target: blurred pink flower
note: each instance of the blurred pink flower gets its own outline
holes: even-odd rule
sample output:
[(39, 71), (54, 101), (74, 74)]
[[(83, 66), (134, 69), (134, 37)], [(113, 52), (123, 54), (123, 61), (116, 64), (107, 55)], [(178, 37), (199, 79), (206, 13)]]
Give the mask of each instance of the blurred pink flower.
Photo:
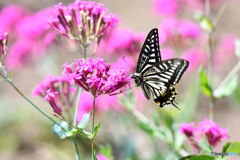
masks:
[(107, 33), (110, 34), (106, 37), (103, 37), (103, 42), (102, 40), (99, 46), (98, 53), (101, 55), (105, 54), (105, 52), (112, 54), (120, 54), (118, 55), (130, 54), (139, 53), (141, 48), (141, 46), (144, 40), (144, 34), (142, 33), (137, 34), (131, 30), (129, 29), (116, 28)]
[(227, 134), (228, 130), (224, 128), (218, 127), (220, 126), (209, 119), (207, 118), (203, 121), (199, 122), (199, 126), (195, 128), (196, 133), (197, 132), (201, 132), (205, 134), (210, 145), (214, 146), (221, 141), (228, 138), (229, 136)]
[(213, 57), (214, 55), (213, 61), (214, 59), (214, 65), (218, 66), (222, 66), (222, 64), (226, 63), (228, 60), (234, 56), (235, 48), (234, 41), (237, 39), (236, 36), (229, 34), (223, 34), (220, 38), (220, 40), (217, 45), (216, 50), (214, 52)]
[(6, 65), (7, 67), (12, 69), (15, 68), (17, 69), (22, 67), (30, 63), (34, 59), (32, 53), (32, 48), (34, 48), (34, 44), (35, 45), (33, 41), (25, 40), (19, 40), (12, 45), (8, 55), (6, 58)]
[(14, 5), (14, 4), (12, 5), (8, 5), (1, 9), (0, 16), (0, 29), (4, 31), (7, 31), (8, 33), (12, 33), (14, 37), (15, 31), (15, 27), (22, 18), (28, 14), (28, 11), (23, 7), (18, 5)]
[[(186, 8), (192, 11), (192, 12), (199, 11), (204, 11), (205, 7), (205, 0), (178, 0), (182, 7), (185, 8)], [(210, 0), (209, 3), (210, 1), (210, 5), (211, 9), (219, 9), (220, 6), (226, 1), (228, 0)]]
[(183, 122), (180, 127), (179, 133), (180, 131), (181, 134), (185, 134), (188, 138), (192, 138), (194, 129), (193, 130), (193, 126), (196, 124), (194, 122), (190, 122), (189, 124), (185, 122)]
[(6, 65), (12, 69), (18, 69), (24, 66), (28, 65), (37, 60), (41, 59), (47, 48), (53, 41), (55, 37), (55, 34), (51, 33), (49, 29), (45, 20), (51, 13), (51, 9), (44, 9), (34, 14), (26, 16), (19, 21), (16, 25), (17, 35), (17, 40), (12, 46), (8, 56), (6, 60)]
[[(201, 135), (198, 135), (198, 133), (203, 134), (205, 134), (210, 145), (214, 146), (221, 141), (228, 138), (229, 137), (227, 134), (228, 130), (224, 128), (218, 127), (220, 126), (207, 118), (204, 119), (206, 120), (199, 122), (199, 126), (198, 126), (194, 128), (192, 127), (196, 124), (194, 122), (188, 123), (190, 124), (185, 123), (185, 122), (181, 124), (181, 127), (179, 131), (181, 134), (185, 134), (190, 140), (194, 139), (198, 141), (201, 139)], [(197, 144), (195, 143), (191, 143), (195, 146), (194, 147), (198, 148)]]
[[(133, 67), (136, 67), (136, 63), (134, 62), (133, 58), (129, 57), (124, 57), (124, 58), (123, 60), (123, 57), (120, 57), (115, 63), (114, 61), (112, 65), (111, 66), (111, 71), (120, 70), (118, 69), (123, 69), (127, 72), (130, 73), (135, 72)], [(124, 61), (125, 58), (126, 61)]]
[(180, 7), (177, 1), (178, 0), (154, 0), (153, 5), (154, 11), (161, 16), (175, 16), (179, 11)]
[(186, 21), (182, 21), (179, 25), (177, 31), (178, 29), (179, 34), (184, 37), (186, 37), (195, 38), (199, 36), (201, 32), (201, 29), (199, 25), (191, 23), (192, 22)]
[(97, 156), (96, 156), (98, 160), (110, 160), (104, 156), (105, 155), (97, 154)]
[(178, 20), (172, 17), (171, 18), (167, 18), (160, 24), (159, 29), (159, 43), (162, 44), (166, 43), (168, 45), (173, 48), (177, 48), (175, 49), (181, 48), (185, 48), (191, 45), (192, 41), (193, 40), (197, 39), (200, 36), (201, 32), (200, 26), (196, 24), (190, 22), (186, 20)]
[(189, 61), (189, 65), (188, 69), (198, 68), (200, 65), (205, 63), (205, 53), (199, 49), (195, 47), (193, 47), (188, 49), (183, 53), (182, 58)]
[[(105, 112), (109, 110), (110, 109), (112, 109), (119, 112), (120, 111), (122, 110), (121, 106), (117, 103), (118, 97), (116, 96), (101, 95), (96, 98), (96, 100), (95, 105), (96, 103), (95, 110), (96, 114), (100, 112)], [(86, 92), (82, 92), (80, 97), (79, 106), (78, 114), (77, 119), (80, 122), (83, 117), (83, 115), (90, 112), (93, 108), (93, 95), (90, 93)]]
[(16, 28), (17, 32), (21, 37), (25, 37), (30, 39), (37, 40), (41, 39), (41, 40), (45, 38), (44, 35), (49, 31), (49, 27), (51, 27), (47, 24), (46, 19), (47, 18), (52, 14), (52, 10), (49, 8), (45, 8), (47, 9), (40, 10), (40, 11), (33, 14), (25, 17), (17, 24)]
[[(64, 71), (67, 75), (69, 79), (69, 83), (72, 85), (75, 84), (82, 88), (86, 91), (91, 92), (94, 96), (98, 96), (102, 94), (106, 94), (110, 95), (117, 94), (121, 93), (121, 90), (118, 90), (127, 84), (129, 84), (129, 88), (130, 87), (129, 80), (130, 82), (130, 77), (126, 75), (125, 70), (121, 69), (114, 72), (109, 73), (110, 65), (106, 63), (105, 63), (103, 59), (102, 58), (98, 58), (92, 59), (93, 58), (88, 58), (85, 62), (81, 59), (76, 60), (76, 62), (72, 63), (73, 64), (69, 65), (68, 66), (66, 62), (63, 66), (65, 68)], [(74, 70), (71, 70), (73, 66)]]
[(76, 97), (76, 93), (77, 89), (73, 87), (71, 87), (68, 81), (68, 79), (66, 75), (60, 77), (48, 75), (34, 88), (31, 96), (39, 96), (44, 97), (45, 95), (45, 91), (50, 90), (52, 91), (50, 92), (56, 92), (59, 94), (54, 96), (54, 98), (58, 106), (62, 109), (67, 110), (74, 105)]
[(164, 48), (162, 49), (161, 50), (161, 54), (162, 60), (164, 60), (168, 59), (173, 58), (174, 54), (171, 48)]

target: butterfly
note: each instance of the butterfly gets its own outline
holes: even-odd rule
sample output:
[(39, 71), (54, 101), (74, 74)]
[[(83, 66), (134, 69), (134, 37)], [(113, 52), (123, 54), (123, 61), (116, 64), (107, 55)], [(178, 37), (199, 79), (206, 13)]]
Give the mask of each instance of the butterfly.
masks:
[(131, 78), (135, 80), (136, 87), (140, 86), (147, 100), (149, 100), (152, 94), (155, 102), (161, 107), (165, 105), (170, 104), (174, 105), (175, 107), (179, 109), (176, 105), (175, 96), (176, 98), (177, 93), (173, 85), (178, 83), (183, 74), (188, 67), (189, 63), (188, 61), (181, 59), (173, 58), (175, 59), (169, 59), (162, 61), (161, 58), (159, 43), (158, 38), (159, 40), (158, 33), (158, 29), (155, 28), (150, 31), (143, 45), (139, 56), (137, 65), (136, 69), (136, 73), (131, 73)]

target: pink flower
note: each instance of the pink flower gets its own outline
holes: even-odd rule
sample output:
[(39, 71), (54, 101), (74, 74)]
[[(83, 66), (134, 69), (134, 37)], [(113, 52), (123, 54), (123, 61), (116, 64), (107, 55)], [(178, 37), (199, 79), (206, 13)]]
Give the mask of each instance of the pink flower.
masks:
[(62, 111), (57, 105), (54, 98), (57, 93), (58, 95), (58, 92), (51, 92), (51, 89), (50, 89), (46, 91), (46, 95), (47, 94), (44, 98), (44, 100), (47, 100), (53, 109), (54, 111), (52, 114), (57, 117), (59, 116), (62, 117)]
[[(98, 96), (96, 99), (95, 113), (97, 114), (101, 112), (105, 112), (111, 109), (115, 110), (119, 112), (122, 110), (122, 107), (117, 103), (118, 99), (118, 97), (116, 96), (100, 95), (102, 96)], [(78, 121), (80, 122), (83, 117), (83, 116), (85, 113), (89, 113), (93, 108), (93, 95), (90, 93), (86, 92), (82, 92), (80, 98), (79, 104), (79, 108), (77, 118)]]
[(182, 20), (180, 21), (172, 17), (171, 18), (167, 18), (160, 24), (159, 35), (159, 43), (161, 44), (165, 43), (169, 45), (169, 46), (173, 48), (180, 49), (185, 48), (191, 45), (193, 40), (197, 39), (200, 36), (201, 30), (199, 26), (199, 25), (192, 23), (186, 20)]
[(117, 54), (121, 55), (128, 54), (132, 54), (139, 53), (143, 42), (144, 40), (144, 34), (141, 33), (137, 34), (132, 31), (133, 30), (119, 28), (115, 28), (108, 33), (109, 35), (102, 40), (99, 46), (99, 52), (101, 55), (106, 53), (107, 52), (111, 54)]
[(228, 130), (224, 128), (218, 127), (220, 126), (209, 119), (206, 118), (204, 121), (199, 122), (199, 126), (195, 128), (195, 131), (204, 133), (205, 134), (210, 145), (214, 146), (221, 141), (228, 138), (229, 136), (227, 134)]
[(104, 156), (105, 155), (97, 154), (97, 156), (96, 156), (98, 160), (110, 160)]
[[(219, 66), (219, 70), (220, 69), (223, 69), (220, 66), (222, 66), (222, 64), (226, 63), (228, 60), (234, 56), (235, 48), (234, 41), (236, 40), (236, 36), (229, 34), (225, 34), (220, 37), (220, 41), (218, 43), (215, 51), (214, 52), (213, 57), (214, 55), (213, 61), (214, 59), (214, 65)], [(227, 53), (227, 57), (226, 55)]]
[[(188, 9), (189, 9), (194, 12), (197, 11), (204, 11), (205, 7), (205, 1), (203, 0), (179, 0), (179, 3), (184, 7)], [(219, 9), (219, 7), (227, 0), (212, 0), (208, 1), (210, 2), (211, 11), (213, 9)]]
[(197, 48), (195, 47), (193, 47), (188, 49), (183, 53), (182, 58), (188, 60), (189, 62), (189, 67), (188, 69), (198, 68), (199, 66), (200, 65), (205, 63), (205, 58), (206, 60), (205, 56), (206, 56), (204, 52)]
[(154, 9), (156, 13), (162, 16), (173, 16), (177, 14), (178, 12), (180, 7), (179, 6), (179, 5), (176, 0), (154, 0), (153, 5)]
[(94, 96), (98, 96), (102, 94), (114, 94), (117, 90), (121, 88), (127, 84), (129, 84), (130, 79), (131, 78), (126, 76), (125, 70), (119, 70), (115, 72), (111, 73), (109, 72), (110, 66), (109, 64), (105, 63), (103, 59), (102, 58), (98, 58), (92, 59), (93, 58), (88, 58), (85, 62), (80, 59), (75, 61), (77, 62), (73, 64), (73, 68), (72, 70), (72, 65), (67, 65), (67, 63), (64, 64), (65, 69), (64, 69), (69, 79), (69, 82), (72, 86), (75, 82), (75, 84), (82, 88), (86, 91), (91, 92)]
[(51, 91), (55, 93), (56, 92), (59, 94), (54, 96), (56, 97), (54, 98), (58, 106), (62, 109), (64, 109), (64, 111), (70, 109), (74, 104), (76, 96), (76, 88), (70, 86), (68, 79), (66, 76), (59, 77), (55, 76), (47, 75), (45, 79), (44, 79), (33, 89), (32, 96), (39, 96), (43, 97), (45, 95), (45, 91), (50, 89)]
[(33, 14), (25, 17), (20, 20), (16, 26), (17, 33), (18, 37), (17, 41), (13, 44), (9, 53), (9, 55), (6, 60), (6, 63), (8, 67), (17, 69), (30, 64), (41, 58), (46, 51), (47, 47), (52, 43), (55, 37), (55, 35), (54, 34), (49, 32), (49, 27), (47, 27), (47, 23), (45, 21), (46, 17), (51, 13), (51, 9), (45, 9)]
[(196, 124), (194, 122), (190, 122), (189, 124), (185, 122), (183, 122), (180, 127), (179, 133), (180, 131), (181, 134), (185, 134), (188, 138), (192, 138), (194, 129), (193, 130), (193, 126)]
[(188, 37), (195, 38), (199, 36), (201, 32), (201, 29), (199, 25), (191, 23), (192, 22), (186, 21), (182, 21), (179, 25), (177, 31), (178, 29), (179, 34), (184, 37)]
[(174, 55), (174, 53), (171, 48), (165, 48), (161, 49), (161, 56), (163, 60), (172, 58)]
[(22, 6), (16, 5), (9, 5), (3, 8), (2, 9), (0, 13), (0, 28), (3, 30), (13, 34), (14, 36), (15, 32), (15, 27), (22, 18), (26, 15), (27, 15), (28, 11), (24, 8)]
[(102, 36), (102, 33), (109, 27), (113, 27), (117, 22), (118, 24), (118, 18), (117, 16), (110, 13), (108, 15), (108, 9), (104, 8), (103, 4), (90, 1), (81, 1), (77, 0), (73, 3), (68, 6), (62, 6), (62, 3), (59, 3), (59, 4), (55, 6), (55, 9), (52, 16), (48, 19), (48, 23), (49, 23), (51, 27), (61, 34), (71, 39), (79, 40), (84, 44), (88, 44), (92, 41), (96, 39), (97, 39), (98, 44)]

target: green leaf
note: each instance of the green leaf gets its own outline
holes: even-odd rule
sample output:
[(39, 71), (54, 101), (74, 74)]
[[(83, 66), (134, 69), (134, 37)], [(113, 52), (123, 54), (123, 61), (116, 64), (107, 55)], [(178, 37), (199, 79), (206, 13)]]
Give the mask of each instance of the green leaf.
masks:
[(178, 160), (215, 160), (215, 157), (212, 157), (208, 155), (188, 155), (190, 156), (183, 157)]
[(155, 125), (158, 126), (159, 126), (159, 120), (160, 118), (158, 112), (154, 111), (152, 113), (152, 117)]
[(159, 126), (159, 128), (158, 132), (155, 133), (157, 133), (157, 137), (158, 137), (169, 144), (173, 146), (171, 147), (175, 147), (172, 145), (174, 145), (173, 142), (173, 136), (170, 130), (170, 129), (167, 128), (163, 126)]
[(94, 129), (94, 134), (93, 132), (92, 137), (93, 139), (96, 135), (100, 127), (100, 122)]
[(208, 80), (207, 75), (205, 71), (205, 69), (206, 68), (202, 67), (200, 69), (199, 75), (200, 81), (200, 85), (201, 89), (205, 96), (209, 97), (212, 96), (213, 92), (212, 93), (212, 88), (209, 83)]
[(139, 121), (138, 124), (139, 127), (150, 135), (152, 135), (154, 131), (154, 130), (151, 125), (147, 122), (141, 121)]
[(85, 128), (89, 120), (91, 112), (92, 112), (92, 110), (88, 113), (84, 114), (82, 119), (78, 125), (77, 127), (80, 128)]
[(91, 139), (92, 135), (92, 133), (86, 131), (81, 128), (76, 128), (78, 129), (77, 132), (81, 135), (85, 137), (87, 139)]
[(199, 22), (199, 24), (203, 30), (208, 31), (212, 31), (214, 29), (212, 24), (210, 20), (209, 21), (209, 17), (208, 19), (207, 17), (203, 15), (204, 14), (200, 12), (196, 12), (195, 11), (194, 16)]
[[(226, 143), (223, 147), (222, 152), (227, 152), (227, 150), (231, 144), (229, 141), (228, 143)], [(227, 156), (223, 155), (222, 158), (226, 157)]]
[(218, 98), (223, 98), (230, 95), (236, 90), (238, 83), (238, 77), (239, 76), (235, 75), (233, 76), (222, 86), (214, 91), (214, 96)]
[(240, 142), (233, 142), (229, 148), (227, 150), (228, 153), (234, 152), (239, 154), (237, 155), (240, 155)]
[(180, 134), (179, 131), (174, 131), (174, 135), (175, 139), (174, 140), (174, 144), (175, 150), (177, 150), (178, 151), (181, 147), (183, 144), (185, 139), (184, 135)]
[(240, 40), (238, 38), (237, 41), (236, 39), (234, 43), (235, 45), (235, 53), (238, 58), (240, 58)]
[(71, 129), (71, 127), (67, 122), (63, 121), (64, 122), (59, 122), (57, 125), (56, 123), (54, 124), (53, 125), (52, 129), (53, 133), (57, 134), (61, 139), (65, 139), (65, 138), (74, 136), (76, 133), (76, 131), (72, 130), (74, 131), (69, 130)]
[(107, 158), (109, 159), (113, 159), (112, 147), (108, 144), (105, 146), (99, 146), (99, 147), (101, 154), (102, 154)]
[(210, 155), (211, 152), (213, 152), (212, 148), (209, 143), (208, 144), (207, 137), (205, 136), (203, 136), (201, 140), (202, 141), (195, 141), (198, 145), (199, 146), (208, 154)]
[(9, 74), (9, 76), (11, 79), (13, 75), (13, 71), (12, 70)]
[(127, 96), (118, 96), (120, 103), (126, 110), (132, 111), (135, 106), (135, 99), (132, 92), (127, 93)]
[(189, 158), (189, 160), (215, 160), (215, 157), (212, 157), (208, 155), (200, 155), (196, 156)]

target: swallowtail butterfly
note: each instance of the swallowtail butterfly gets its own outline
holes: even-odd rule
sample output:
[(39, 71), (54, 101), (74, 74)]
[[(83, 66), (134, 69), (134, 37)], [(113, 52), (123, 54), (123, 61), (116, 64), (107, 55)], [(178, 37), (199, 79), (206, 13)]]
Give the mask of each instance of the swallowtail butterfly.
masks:
[(185, 60), (181, 59), (173, 58), (175, 59), (169, 59), (162, 61), (159, 47), (158, 34), (158, 29), (152, 29), (148, 35), (145, 41), (141, 50), (136, 69), (136, 73), (132, 73), (130, 78), (134, 79), (136, 86), (140, 86), (146, 98), (149, 100), (152, 94), (155, 102), (161, 107), (168, 104), (173, 104), (177, 109), (175, 98), (177, 94), (175, 88), (172, 86), (178, 83), (184, 72), (188, 68), (189, 62)]

